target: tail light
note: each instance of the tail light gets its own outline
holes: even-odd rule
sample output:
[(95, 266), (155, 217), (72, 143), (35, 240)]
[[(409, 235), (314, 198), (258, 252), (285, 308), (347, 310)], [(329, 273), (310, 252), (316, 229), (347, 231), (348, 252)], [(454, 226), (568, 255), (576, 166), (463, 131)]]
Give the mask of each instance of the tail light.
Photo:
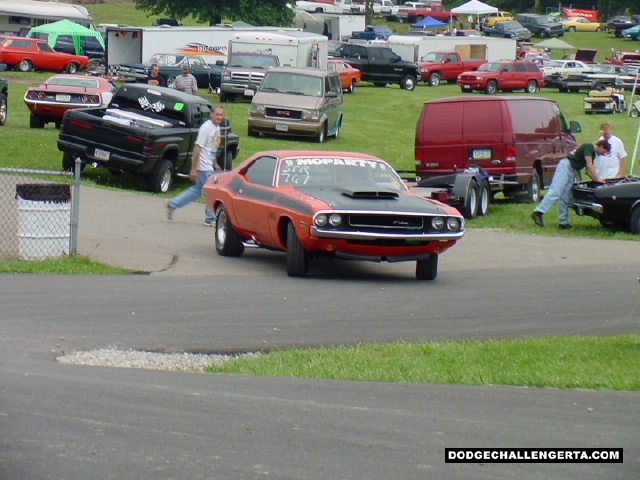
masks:
[(507, 144), (505, 147), (505, 161), (515, 162), (516, 160), (516, 146), (513, 144)]
[(153, 144), (150, 139), (145, 139), (144, 143), (143, 144), (143, 155), (151, 155), (153, 150)]

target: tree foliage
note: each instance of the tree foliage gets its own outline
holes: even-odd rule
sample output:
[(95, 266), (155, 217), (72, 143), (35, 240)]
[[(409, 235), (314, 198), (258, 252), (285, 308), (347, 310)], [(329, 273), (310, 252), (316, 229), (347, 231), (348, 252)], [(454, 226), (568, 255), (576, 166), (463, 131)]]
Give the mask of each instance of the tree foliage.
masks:
[(154, 14), (181, 19), (190, 15), (198, 21), (212, 25), (222, 23), (223, 18), (226, 21), (243, 21), (256, 26), (290, 26), (294, 17), (294, 11), (287, 7), (288, 0), (158, 0), (135, 0), (136, 8), (148, 11)]

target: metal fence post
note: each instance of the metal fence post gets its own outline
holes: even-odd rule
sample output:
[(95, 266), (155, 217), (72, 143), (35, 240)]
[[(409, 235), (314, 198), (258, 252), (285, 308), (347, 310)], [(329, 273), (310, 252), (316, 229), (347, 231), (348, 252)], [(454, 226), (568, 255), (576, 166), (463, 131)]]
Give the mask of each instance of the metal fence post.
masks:
[(81, 171), (81, 160), (78, 156), (75, 160), (74, 171), (74, 177), (72, 201), (71, 235), (70, 256), (77, 256), (78, 238), (79, 208), (81, 177), (80, 173)]

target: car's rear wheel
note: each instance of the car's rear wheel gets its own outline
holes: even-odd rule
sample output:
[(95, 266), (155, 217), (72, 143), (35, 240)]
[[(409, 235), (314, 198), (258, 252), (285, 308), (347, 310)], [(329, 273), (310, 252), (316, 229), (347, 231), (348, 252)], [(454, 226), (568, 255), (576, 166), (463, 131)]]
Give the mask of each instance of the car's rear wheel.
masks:
[(534, 80), (530, 80), (527, 84), (526, 88), (526, 92), (532, 94), (536, 92), (538, 86), (536, 81)]
[(76, 74), (79, 70), (79, 66), (77, 63), (74, 62), (68, 63), (65, 68), (65, 72), (69, 74)]
[(168, 192), (173, 182), (173, 165), (168, 159), (161, 159), (152, 173), (148, 176), (148, 186), (151, 191), (157, 193), (164, 193)]
[(230, 221), (223, 205), (220, 205), (216, 211), (215, 247), (218, 254), (222, 256), (240, 256), (244, 251), (244, 246), (242, 242), (242, 239), (233, 226)]
[(419, 280), (433, 280), (437, 277), (438, 263), (438, 255), (432, 253), (427, 259), (423, 260), (418, 260), (416, 264), (416, 278)]
[(347, 89), (347, 93), (354, 93), (355, 89), (356, 80), (352, 80), (348, 88)]
[(406, 89), (404, 90), (412, 91), (415, 89), (416, 85), (416, 79), (414, 76), (410, 75), (405, 75), (402, 79), (400, 84), (401, 88)]
[(309, 263), (309, 254), (304, 249), (299, 240), (295, 231), (295, 228), (292, 222), (289, 222), (287, 229), (287, 275), (293, 277), (302, 277), (307, 275)]
[(45, 122), (39, 117), (31, 113), (30, 116), (29, 122), (30, 128), (35, 128), (40, 129), (45, 127)]
[(630, 217), (629, 226), (631, 232), (635, 234), (640, 234), (640, 206), (636, 206), (632, 212)]
[(439, 73), (435, 72), (436, 73), (432, 73), (429, 79), (429, 82), (430, 86), (436, 86), (440, 85), (441, 81), (441, 76)]
[(0, 94), (0, 126), (6, 125), (5, 124), (8, 117), (8, 110), (7, 99), (5, 94)]
[(569, 32), (575, 32), (576, 30), (576, 28), (572, 26), (571, 26), (566, 30)]
[(494, 95), (497, 92), (498, 88), (497, 83), (495, 80), (491, 80), (489, 81), (488, 81), (486, 86), (485, 88), (485, 92), (490, 95)]
[(33, 69), (33, 65), (31, 61), (27, 59), (22, 59), (15, 67), (16, 70), (22, 72), (29, 72)]

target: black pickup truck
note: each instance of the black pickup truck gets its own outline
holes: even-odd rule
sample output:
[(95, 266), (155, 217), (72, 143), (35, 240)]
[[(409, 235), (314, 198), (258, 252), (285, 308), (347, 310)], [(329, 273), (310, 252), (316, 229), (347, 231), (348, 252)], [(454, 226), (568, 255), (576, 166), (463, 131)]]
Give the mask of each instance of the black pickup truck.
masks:
[(411, 91), (415, 89), (417, 81), (420, 77), (420, 73), (417, 63), (405, 61), (398, 55), (389, 48), (371, 45), (360, 45), (347, 43), (341, 48), (340, 55), (348, 63), (361, 71), (362, 80), (370, 82), (377, 86), (385, 86), (388, 84), (399, 84), (401, 88)]
[[(154, 192), (167, 192), (171, 186), (174, 175), (179, 173), (188, 174), (191, 167), (192, 154), (199, 127), (210, 117), (211, 105), (206, 99), (167, 88), (155, 87), (144, 84), (129, 84), (119, 88), (107, 108), (68, 110), (63, 117), (57, 144), (59, 150), (63, 152), (62, 169), (73, 170), (76, 158), (80, 158), (82, 167), (88, 164), (104, 167), (115, 173), (128, 172), (146, 177), (149, 189)], [(230, 169), (233, 160), (239, 152), (239, 139), (225, 120), (222, 130), (223, 136), (218, 154), (218, 162), (222, 169)]]

